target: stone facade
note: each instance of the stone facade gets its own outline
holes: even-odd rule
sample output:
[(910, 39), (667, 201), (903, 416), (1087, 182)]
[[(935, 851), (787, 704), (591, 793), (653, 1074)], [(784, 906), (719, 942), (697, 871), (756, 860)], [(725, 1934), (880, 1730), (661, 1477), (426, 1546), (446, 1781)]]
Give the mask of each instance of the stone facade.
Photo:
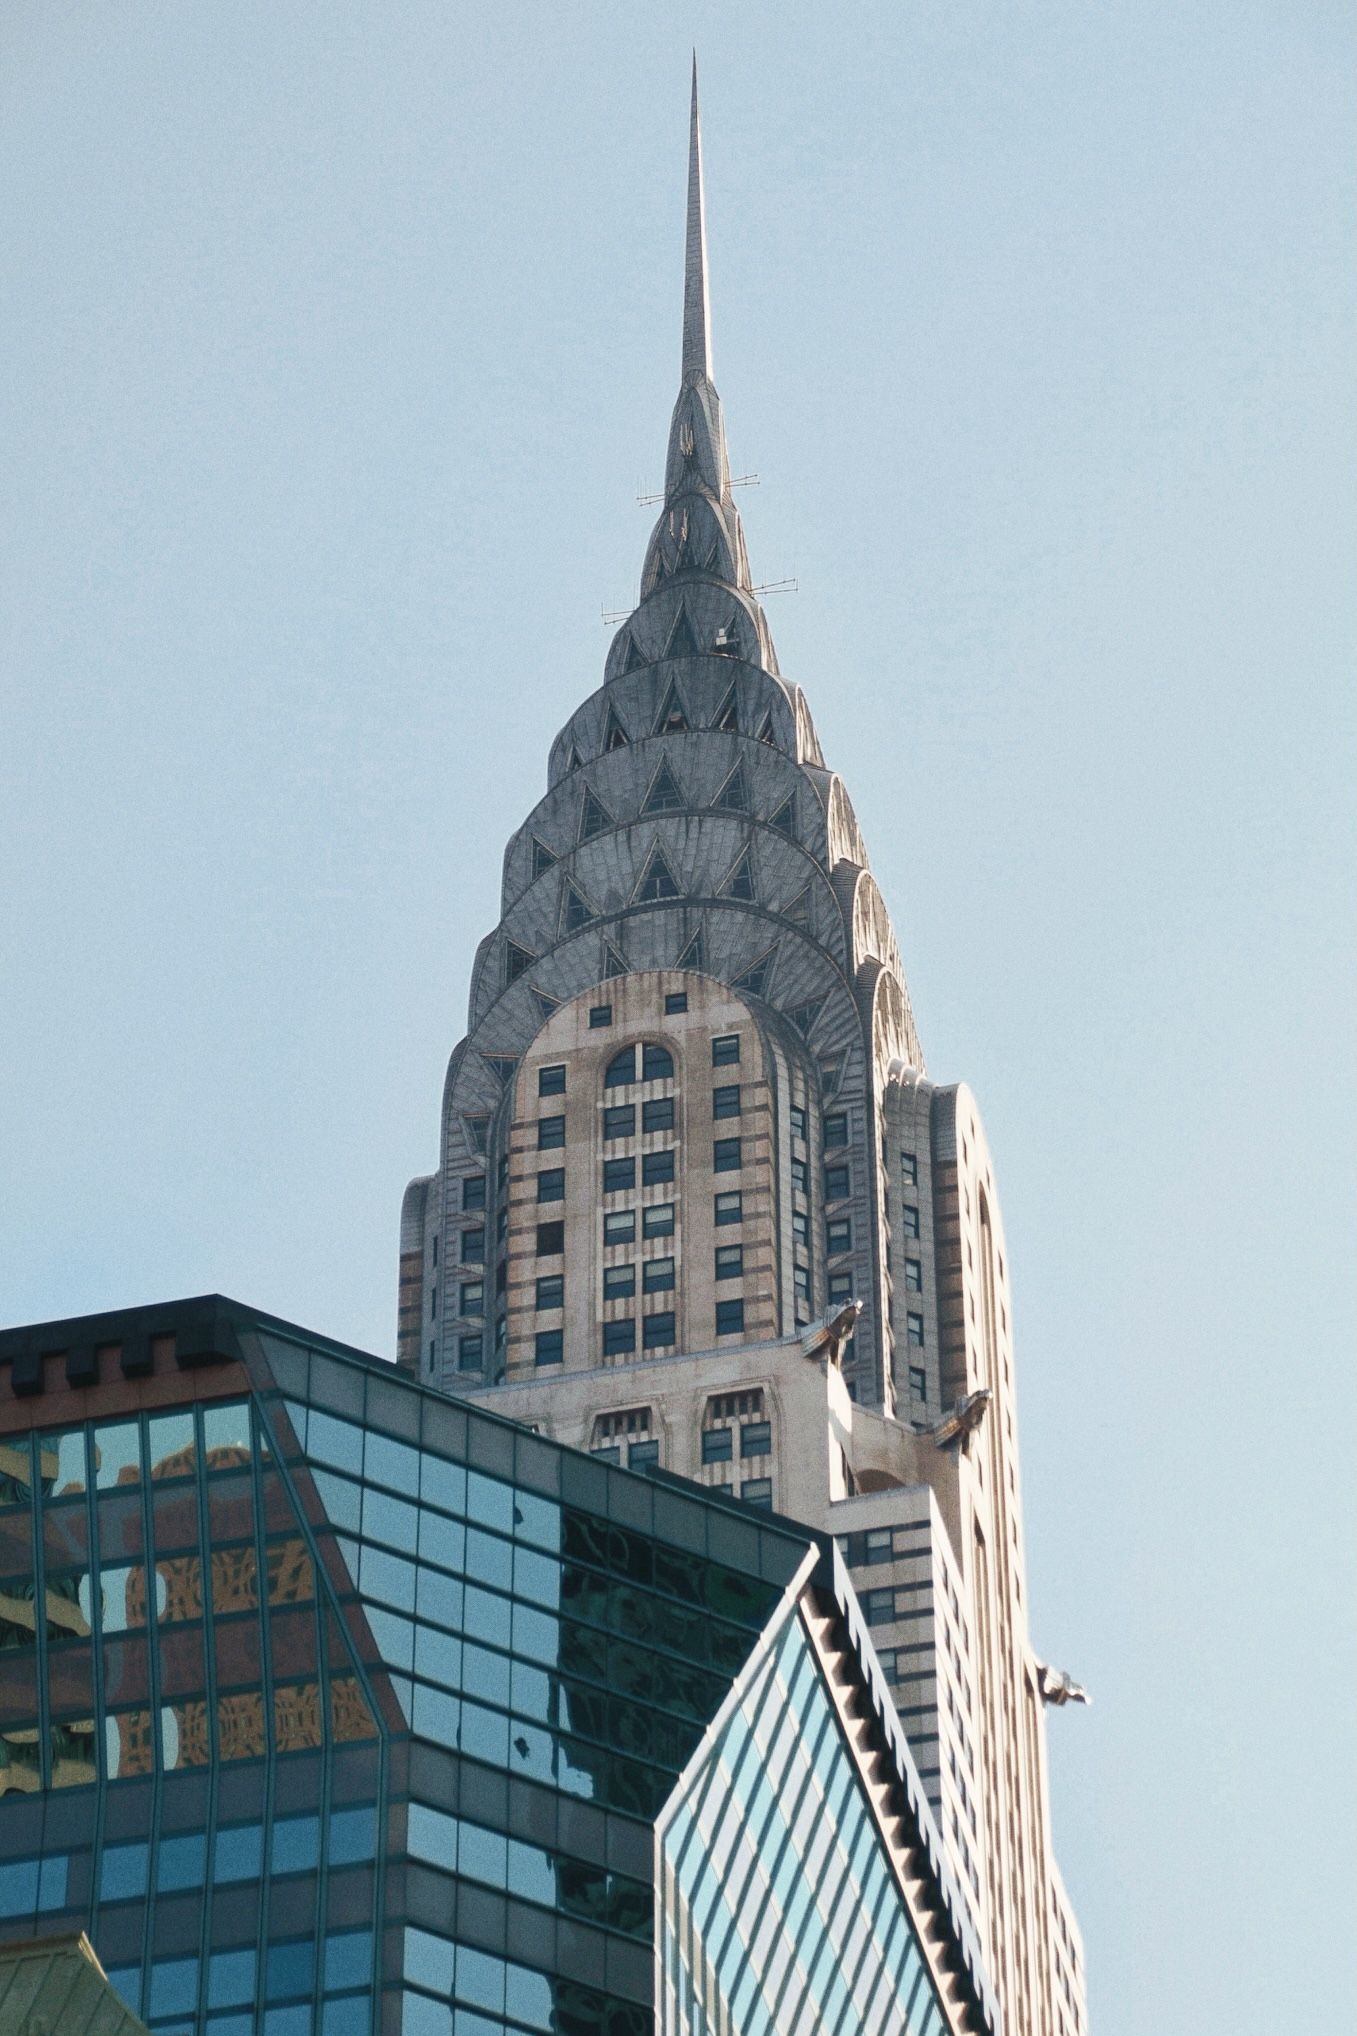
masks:
[(1045, 1777), (1044, 1675), (1027, 1632), (1008, 1272), (991, 1159), (970, 1093), (927, 1081), (897, 943), (842, 780), (826, 765), (803, 692), (781, 674), (749, 568), (711, 369), (700, 148), (694, 92), (681, 382), (670, 430), (663, 505), (646, 552), (638, 605), (613, 638), (602, 684), (553, 742), (547, 791), (505, 851), (501, 921), (476, 953), (467, 1036), (454, 1051), (445, 1084), (438, 1171), (410, 1184), (402, 1215), (399, 1362), (423, 1382), (481, 1399), (561, 1440), (623, 1462), (652, 1463), (830, 1530), (842, 1543), (1010, 2033), (1074, 2036), (1085, 2027), (1082, 1951), (1051, 1852)]

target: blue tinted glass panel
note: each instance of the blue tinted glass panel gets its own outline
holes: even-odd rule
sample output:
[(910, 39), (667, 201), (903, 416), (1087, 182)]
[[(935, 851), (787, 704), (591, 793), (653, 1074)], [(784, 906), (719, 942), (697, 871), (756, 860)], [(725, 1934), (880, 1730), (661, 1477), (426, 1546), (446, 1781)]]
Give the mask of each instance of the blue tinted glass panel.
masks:
[(277, 1875), (312, 1869), (318, 1864), (320, 1823), (318, 1816), (309, 1815), (278, 1820), (273, 1826), (271, 1852), (272, 1871)]
[(339, 1991), (368, 1984), (372, 1976), (373, 1940), (368, 1931), (352, 1931), (328, 1935), (324, 1949), (323, 1982), (326, 1992)]
[(309, 1413), (307, 1432), (307, 1453), (325, 1463), (358, 1476), (362, 1473), (363, 1430), (312, 1407)]
[(108, 1901), (144, 1895), (147, 1887), (149, 1860), (149, 1846), (143, 1842), (105, 1847), (102, 1855), (99, 1888), (100, 1900)]
[(194, 1957), (156, 1962), (152, 1965), (148, 2012), (151, 2018), (175, 2014), (192, 2014), (196, 2006), (199, 1984), (199, 1960)]
[(214, 1876), (218, 1882), (229, 1883), (257, 1878), (262, 1870), (262, 1827), (256, 1824), (218, 1830), (215, 1843)]
[(333, 1810), (330, 1816), (326, 1846), (327, 1861), (331, 1866), (371, 1860), (375, 1854), (376, 1832), (376, 1807), (370, 1806)]
[(157, 1887), (161, 1890), (172, 1890), (202, 1885), (205, 1878), (206, 1860), (206, 1834), (194, 1833), (164, 1838), (160, 1842), (157, 1858)]
[(213, 1953), (209, 1959), (207, 2002), (209, 2007), (237, 2006), (252, 2000), (255, 1988), (256, 1954), (253, 1948)]

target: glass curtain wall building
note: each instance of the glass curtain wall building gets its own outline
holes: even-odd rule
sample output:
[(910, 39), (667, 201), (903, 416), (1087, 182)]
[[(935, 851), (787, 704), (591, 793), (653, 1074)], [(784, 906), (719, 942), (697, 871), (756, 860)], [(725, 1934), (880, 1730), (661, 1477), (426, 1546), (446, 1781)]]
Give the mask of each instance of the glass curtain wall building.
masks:
[(598, 1462), (415, 1384), (386, 1365), (216, 1297), (0, 1335), (0, 1937), (16, 1941), (85, 1931), (122, 2000), (154, 2030), (206, 2036), (481, 2036), (492, 2030), (647, 2036), (658, 2030), (993, 2031), (996, 2020), (979, 1957), (841, 1560), (827, 1537), (658, 1475)]

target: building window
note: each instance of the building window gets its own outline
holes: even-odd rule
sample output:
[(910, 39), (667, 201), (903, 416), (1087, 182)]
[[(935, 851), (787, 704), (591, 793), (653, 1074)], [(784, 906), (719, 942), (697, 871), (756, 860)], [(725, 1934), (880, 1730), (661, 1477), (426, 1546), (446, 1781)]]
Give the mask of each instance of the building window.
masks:
[(603, 1137), (606, 1142), (633, 1136), (635, 1132), (635, 1106), (628, 1104), (605, 1107), (603, 1114)]
[(917, 1184), (918, 1178), (918, 1163), (916, 1154), (912, 1152), (902, 1151), (901, 1156), (901, 1166), (902, 1178), (906, 1184)]
[(508, 1227), (508, 1212), (506, 1208), (499, 1208), (496, 1217), (496, 1243), (501, 1246), (506, 1240)]
[(674, 1072), (673, 1056), (666, 1047), (646, 1043), (642, 1048), (641, 1078), (643, 1082), (672, 1079)]
[(792, 1136), (805, 1142), (807, 1136), (807, 1111), (802, 1105), (789, 1105), (789, 1122)]
[(536, 1279), (536, 1308), (538, 1312), (563, 1308), (563, 1275), (553, 1275)]
[(911, 1397), (926, 1402), (927, 1394), (927, 1386), (926, 1373), (922, 1367), (910, 1366), (908, 1370), (909, 1385)]
[(853, 1274), (846, 1270), (832, 1272), (828, 1277), (827, 1296), (831, 1305), (852, 1300)]
[(603, 1166), (603, 1191), (605, 1195), (628, 1191), (634, 1188), (636, 1175), (635, 1159), (631, 1157), (605, 1159)]
[(673, 1235), (675, 1227), (675, 1208), (673, 1203), (655, 1204), (643, 1210), (642, 1235), (647, 1238)]
[(704, 1429), (702, 1436), (701, 1459), (703, 1463), (727, 1462), (733, 1459), (733, 1432), (728, 1426)]
[(605, 1268), (603, 1272), (603, 1298), (605, 1302), (633, 1298), (635, 1291), (635, 1270), (633, 1264), (627, 1263), (623, 1265)]
[(675, 1151), (671, 1148), (659, 1152), (643, 1154), (641, 1168), (642, 1185), (646, 1186), (673, 1182), (675, 1175)]
[(537, 1142), (539, 1150), (562, 1148), (565, 1144), (565, 1119), (563, 1114), (541, 1118), (538, 1122), (538, 1138)]
[(893, 1587), (880, 1587), (860, 1593), (859, 1598), (866, 1624), (871, 1627), (893, 1623), (895, 1619), (895, 1592)]
[(603, 1350), (605, 1355), (633, 1354), (636, 1346), (636, 1324), (632, 1316), (603, 1324)]
[(741, 1455), (742, 1459), (771, 1455), (771, 1423), (766, 1421), (743, 1423), (740, 1431)]
[(845, 1559), (850, 1567), (874, 1565), (891, 1559), (894, 1552), (894, 1539), (892, 1527), (866, 1529), (862, 1532), (850, 1534), (844, 1543)]
[(848, 1125), (846, 1113), (835, 1113), (823, 1117), (823, 1142), (826, 1150), (846, 1145), (848, 1141)]
[(604, 1077), (604, 1089), (631, 1086), (636, 1077), (635, 1047), (629, 1047), (620, 1051), (611, 1058), (606, 1067)]
[(712, 1066), (739, 1064), (740, 1059), (740, 1036), (736, 1034), (716, 1036), (712, 1041)]
[(804, 1195), (808, 1193), (808, 1163), (804, 1159), (793, 1157), (790, 1162), (790, 1172), (791, 1184), (794, 1191)]
[(922, 1265), (919, 1259), (906, 1258), (905, 1263), (905, 1285), (908, 1291), (922, 1292)]
[(717, 1194), (714, 1199), (714, 1221), (716, 1227), (721, 1227), (742, 1224), (742, 1194), (738, 1191)]
[(483, 1337), (479, 1334), (460, 1336), (458, 1348), (458, 1362), (460, 1370), (476, 1370), (482, 1368), (483, 1354)]
[(613, 1013), (611, 1004), (606, 1003), (592, 1007), (589, 1012), (589, 1029), (602, 1029), (611, 1025)]
[(649, 1438), (632, 1442), (628, 1449), (628, 1462), (630, 1467), (639, 1468), (645, 1465), (659, 1463), (659, 1443), (657, 1438)]
[(558, 1221), (537, 1224), (536, 1256), (553, 1256), (562, 1254), (564, 1249), (564, 1223)]
[(741, 1090), (739, 1085), (717, 1087), (713, 1092), (713, 1101), (712, 1114), (715, 1119), (738, 1117), (741, 1113)]
[(805, 1210), (792, 1210), (791, 1223), (793, 1238), (797, 1243), (808, 1246), (809, 1242), (809, 1216)]
[(671, 1290), (675, 1287), (675, 1260), (671, 1257), (661, 1257), (643, 1261), (642, 1272), (643, 1292), (653, 1292)]
[(918, 1238), (920, 1234), (920, 1214), (917, 1206), (907, 1204), (903, 1206), (902, 1217), (904, 1231), (907, 1236)]
[(500, 1155), (497, 1164), (496, 1174), (497, 1180), (497, 1187), (502, 1191), (508, 1180), (509, 1162), (508, 1153)]
[(920, 1313), (909, 1312), (906, 1317), (907, 1327), (907, 1337), (910, 1345), (922, 1348), (924, 1344), (924, 1322), (923, 1317)]
[(590, 1453), (595, 1459), (620, 1466), (622, 1459), (621, 1446), (616, 1444), (605, 1444), (592, 1447)]
[(767, 1478), (743, 1479), (740, 1487), (739, 1498), (742, 1503), (753, 1508), (764, 1510), (772, 1510), (772, 1480)]
[(562, 1363), (563, 1357), (563, 1332), (560, 1328), (540, 1331), (535, 1334), (535, 1362), (538, 1367)]
[(460, 1314), (465, 1315), (480, 1314), (483, 1310), (484, 1287), (482, 1281), (462, 1281), (460, 1292)]
[(675, 1101), (672, 1095), (645, 1101), (642, 1106), (642, 1132), (649, 1133), (674, 1129), (675, 1115)]
[(717, 1247), (715, 1253), (715, 1277), (717, 1281), (742, 1277), (743, 1273), (743, 1247), (739, 1244)]
[(809, 1266), (797, 1263), (794, 1270), (795, 1293), (802, 1299), (809, 1303), (811, 1299), (811, 1278)]
[(849, 1252), (852, 1248), (852, 1231), (851, 1218), (844, 1217), (831, 1220), (827, 1225), (827, 1248), (831, 1255)]
[(541, 1067), (538, 1072), (538, 1097), (564, 1094), (566, 1090), (566, 1065), (561, 1063)]
[(666, 1347), (675, 1343), (675, 1315), (672, 1310), (643, 1317), (643, 1344), (646, 1349)]
[(464, 1264), (483, 1263), (485, 1256), (485, 1231), (483, 1227), (465, 1229), (461, 1234), (461, 1259)]
[(824, 1172), (824, 1190), (826, 1200), (830, 1202), (846, 1199), (851, 1192), (849, 1167), (845, 1164), (826, 1166)]
[(605, 1214), (603, 1221), (603, 1242), (605, 1247), (634, 1243), (636, 1231), (634, 1211), (627, 1210)]
[(688, 996), (686, 992), (667, 993), (664, 1000), (665, 1015), (675, 1015), (686, 1012), (688, 1008)]
[(463, 1211), (482, 1210), (486, 1207), (486, 1177), (483, 1173), (466, 1177), (462, 1184), (462, 1197), (461, 1204)]
[(744, 1305), (743, 1298), (717, 1301), (715, 1312), (715, 1324), (717, 1337), (721, 1336), (742, 1333), (744, 1329)]
[(565, 1191), (565, 1176), (562, 1168), (540, 1170), (537, 1176), (537, 1202), (542, 1203), (564, 1199)]
[(716, 1172), (740, 1170), (742, 1163), (740, 1137), (715, 1140), (713, 1147), (713, 1167)]

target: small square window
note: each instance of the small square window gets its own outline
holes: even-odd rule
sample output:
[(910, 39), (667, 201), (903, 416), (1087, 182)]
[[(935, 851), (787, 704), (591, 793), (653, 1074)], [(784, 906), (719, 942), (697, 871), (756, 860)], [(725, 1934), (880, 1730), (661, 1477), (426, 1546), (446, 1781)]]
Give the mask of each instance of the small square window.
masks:
[(634, 1158), (605, 1159), (603, 1166), (603, 1191), (605, 1195), (629, 1191), (635, 1187), (636, 1167)]
[(713, 1144), (713, 1167), (716, 1172), (740, 1170), (742, 1164), (741, 1147), (741, 1140), (737, 1137), (717, 1140)]
[(553, 1168), (539, 1171), (537, 1178), (537, 1201), (541, 1203), (565, 1199), (565, 1177), (563, 1168)]
[(603, 1272), (603, 1298), (605, 1302), (619, 1300), (633, 1297), (635, 1292), (635, 1269), (633, 1264), (628, 1263), (618, 1266), (606, 1267)]
[(905, 1151), (901, 1152), (901, 1166), (902, 1178), (906, 1184), (917, 1184), (918, 1178), (918, 1162), (916, 1153)]
[(536, 1279), (536, 1308), (538, 1312), (558, 1309), (563, 1306), (564, 1290), (563, 1275), (554, 1275)]
[(603, 1350), (606, 1355), (617, 1355), (634, 1353), (636, 1346), (636, 1324), (632, 1316), (603, 1324)]
[(736, 1034), (715, 1036), (712, 1041), (712, 1066), (738, 1064), (740, 1060), (740, 1036)]
[(807, 1138), (807, 1110), (802, 1106), (793, 1104), (789, 1106), (789, 1125), (793, 1136), (803, 1141)]
[(739, 1496), (742, 1503), (756, 1509), (772, 1511), (772, 1481), (767, 1478), (743, 1479), (740, 1488)]
[(458, 1352), (459, 1370), (478, 1370), (482, 1367), (483, 1357), (483, 1338), (481, 1334), (463, 1336), (459, 1339)]
[(644, 1154), (642, 1158), (641, 1176), (643, 1185), (663, 1184), (673, 1182), (675, 1175), (675, 1151), (671, 1148), (659, 1152)]
[(922, 1292), (922, 1265), (920, 1259), (906, 1258), (905, 1263), (905, 1285), (908, 1291)]
[(675, 1101), (673, 1095), (647, 1100), (642, 1107), (642, 1132), (649, 1133), (673, 1129), (675, 1120)]
[(744, 1329), (744, 1303), (742, 1299), (723, 1300), (716, 1303), (715, 1317), (716, 1335), (721, 1336), (742, 1333)]
[(742, 1424), (740, 1434), (741, 1447), (740, 1451), (742, 1459), (771, 1455), (771, 1423), (766, 1421)]
[(564, 1094), (566, 1089), (566, 1068), (564, 1063), (540, 1067), (538, 1074), (538, 1097)]
[(602, 1004), (590, 1008), (588, 1024), (591, 1029), (601, 1029), (610, 1026), (612, 1022), (613, 1013), (611, 1004)]
[(716, 1227), (742, 1224), (742, 1194), (738, 1191), (717, 1194), (714, 1199), (714, 1221)]
[(852, 1250), (852, 1227), (850, 1218), (845, 1217), (831, 1220), (827, 1225), (827, 1248), (832, 1256)]
[(671, 1290), (675, 1287), (675, 1260), (671, 1257), (660, 1257), (642, 1261), (642, 1284), (644, 1293)]
[(563, 1331), (559, 1328), (536, 1332), (535, 1341), (535, 1362), (538, 1367), (559, 1364), (563, 1361)]
[(536, 1230), (536, 1256), (553, 1256), (562, 1254), (564, 1249), (564, 1225), (561, 1221), (538, 1223)]
[(826, 1166), (824, 1172), (824, 1190), (826, 1200), (830, 1202), (846, 1199), (851, 1192), (849, 1167), (845, 1164)]
[(918, 1206), (905, 1204), (902, 1210), (902, 1218), (904, 1233), (908, 1236), (916, 1238), (920, 1236), (920, 1216)]
[(807, 1302), (811, 1301), (811, 1276), (809, 1266), (797, 1264), (794, 1270), (794, 1281), (796, 1294)]
[(483, 1263), (485, 1256), (485, 1231), (483, 1227), (463, 1230), (461, 1234), (461, 1259), (464, 1264), (476, 1264)]
[(675, 1232), (675, 1208), (673, 1203), (652, 1205), (643, 1211), (642, 1231), (644, 1237), (670, 1236)]
[(605, 1247), (634, 1242), (636, 1233), (635, 1211), (626, 1210), (605, 1214), (603, 1221), (603, 1240)]
[(643, 1343), (645, 1348), (660, 1348), (672, 1345), (675, 1341), (675, 1315), (672, 1310), (643, 1317)]
[(739, 1244), (717, 1247), (715, 1253), (715, 1277), (717, 1281), (741, 1277), (743, 1273), (743, 1246)]
[(848, 1126), (846, 1113), (835, 1113), (825, 1116), (823, 1123), (823, 1142), (826, 1150), (845, 1145), (848, 1140)]
[(460, 1311), (462, 1315), (471, 1315), (480, 1314), (483, 1310), (484, 1285), (481, 1281), (463, 1281), (460, 1287)]
[(741, 1090), (739, 1084), (717, 1087), (713, 1092), (713, 1117), (718, 1119), (736, 1117), (741, 1114)]
[(701, 1459), (703, 1463), (724, 1462), (731, 1461), (733, 1456), (733, 1430), (728, 1427), (715, 1427), (703, 1430), (702, 1438)]
[(916, 1347), (922, 1348), (924, 1344), (924, 1320), (922, 1314), (910, 1312), (907, 1316), (907, 1336), (909, 1344)]
[(880, 1587), (859, 1593), (859, 1602), (862, 1608), (866, 1624), (870, 1627), (893, 1623), (896, 1615), (895, 1602), (895, 1591), (893, 1587)]
[(925, 1401), (927, 1397), (927, 1384), (925, 1371), (922, 1367), (910, 1366), (908, 1372), (910, 1393), (912, 1398)]
[(793, 1237), (796, 1242), (803, 1245), (809, 1245), (809, 1217), (806, 1211), (793, 1209), (791, 1219)]
[(835, 1304), (852, 1299), (853, 1277), (851, 1271), (834, 1271), (828, 1276), (827, 1291), (829, 1303)]
[(463, 1178), (461, 1204), (463, 1211), (480, 1210), (486, 1208), (486, 1177), (483, 1173)]
[(603, 1114), (603, 1135), (605, 1142), (633, 1136), (635, 1132), (635, 1106), (630, 1104), (605, 1107)]
[(794, 1192), (804, 1195), (808, 1193), (809, 1177), (808, 1161), (794, 1156), (790, 1161), (790, 1179)]
[(666, 1015), (675, 1015), (686, 1012), (688, 1008), (688, 996), (686, 992), (667, 993), (664, 1000), (664, 1008)]
[(637, 1468), (650, 1464), (659, 1463), (659, 1442), (655, 1437), (631, 1442), (628, 1451), (628, 1462), (630, 1467)]
[(561, 1148), (565, 1146), (565, 1119), (563, 1114), (541, 1118), (538, 1122), (538, 1150)]

